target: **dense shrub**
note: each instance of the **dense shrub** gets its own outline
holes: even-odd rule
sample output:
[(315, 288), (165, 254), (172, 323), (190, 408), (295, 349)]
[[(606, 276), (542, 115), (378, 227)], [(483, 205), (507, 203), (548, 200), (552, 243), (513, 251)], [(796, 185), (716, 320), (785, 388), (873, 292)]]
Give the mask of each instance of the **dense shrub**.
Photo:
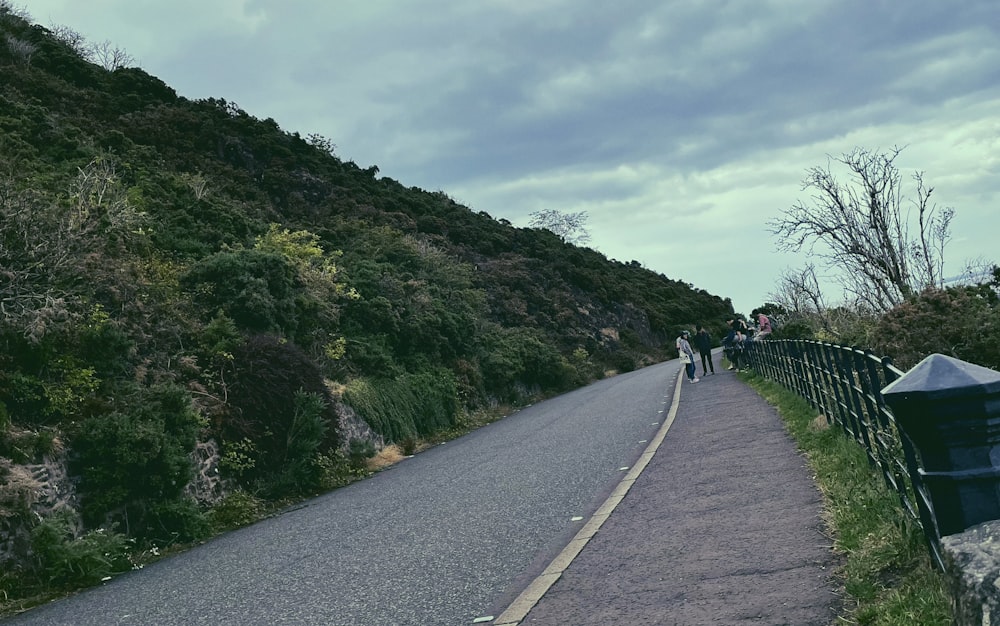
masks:
[(32, 530), (31, 541), (37, 575), (47, 586), (63, 589), (70, 589), (97, 584), (108, 576), (133, 569), (129, 556), (130, 542), (123, 534), (103, 528), (93, 530), (74, 538), (71, 514), (65, 512), (45, 518)]
[(264, 502), (255, 496), (243, 490), (236, 490), (227, 495), (224, 499), (215, 505), (210, 512), (210, 518), (217, 531), (224, 531), (251, 524), (259, 520), (265, 512)]
[(930, 289), (912, 298), (885, 314), (879, 323), (871, 347), (877, 353), (892, 357), (898, 367), (907, 370), (929, 354), (939, 353), (1000, 370), (1000, 306), (996, 293), (988, 286), (973, 287), (951, 287), (944, 289)]
[(142, 527), (130, 529), (133, 536), (141, 539), (147, 543), (158, 546), (171, 545), (177, 543), (187, 543), (205, 538), (212, 533), (213, 527), (209, 517), (193, 499), (183, 496), (169, 500), (150, 503), (141, 519)]
[(343, 399), (371, 428), (388, 442), (398, 442), (407, 437), (414, 437), (417, 431), (414, 419), (413, 402), (406, 389), (400, 386), (398, 380), (357, 378), (348, 383), (343, 393)]
[(300, 390), (295, 394), (292, 420), (288, 429), (284, 453), (278, 461), (277, 469), (262, 477), (258, 484), (262, 492), (273, 497), (279, 497), (289, 494), (306, 493), (321, 488), (323, 472), (318, 460), (328, 426), (323, 414), (328, 405), (322, 397), (313, 393), (307, 393)]
[(256, 250), (235, 250), (216, 253), (197, 263), (182, 279), (182, 284), (194, 291), (195, 300), (209, 316), (221, 310), (241, 328), (255, 332), (294, 332), (297, 324), (295, 299), (298, 292), (295, 267), (281, 254)]
[(224, 456), (233, 456), (234, 452), (242, 451), (247, 457), (242, 463), (238, 477), (248, 485), (261, 486), (263, 481), (289, 488), (298, 483), (302, 489), (309, 489), (314, 482), (311, 464), (316, 454), (335, 448), (339, 445), (338, 420), (319, 368), (303, 351), (293, 344), (268, 335), (258, 335), (248, 339), (234, 350), (228, 389), (228, 409), (218, 428), (223, 444)]
[[(122, 521), (125, 530), (140, 538), (147, 528), (160, 523), (145, 519), (148, 514), (156, 517), (155, 508), (158, 504), (177, 500), (193, 474), (190, 454), (194, 448), (201, 421), (192, 406), (190, 397), (183, 388), (165, 385), (135, 390), (119, 400), (119, 406), (110, 412), (84, 419), (70, 435), (73, 453), (71, 468), (80, 478), (81, 511), (85, 522), (91, 527), (103, 525), (110, 519)], [(182, 529), (166, 529), (167, 532), (189, 532)]]
[[(497, 327), (484, 336), (480, 366), (485, 388), (487, 393), (503, 400), (520, 400), (524, 398), (516, 398), (518, 388), (536, 389), (543, 392), (564, 391), (577, 381), (578, 372), (552, 344), (546, 341), (535, 331), (523, 328), (511, 329)], [(636, 367), (634, 360), (627, 357), (615, 365), (628, 372)]]
[(97, 376), (103, 379), (127, 376), (131, 369), (130, 359), (135, 350), (134, 341), (122, 328), (112, 323), (109, 317), (100, 307), (93, 311), (85, 324), (81, 327), (78, 342), (80, 355), (95, 372)]
[(783, 324), (772, 332), (771, 339), (814, 339), (815, 332), (810, 324), (803, 320), (793, 320)]

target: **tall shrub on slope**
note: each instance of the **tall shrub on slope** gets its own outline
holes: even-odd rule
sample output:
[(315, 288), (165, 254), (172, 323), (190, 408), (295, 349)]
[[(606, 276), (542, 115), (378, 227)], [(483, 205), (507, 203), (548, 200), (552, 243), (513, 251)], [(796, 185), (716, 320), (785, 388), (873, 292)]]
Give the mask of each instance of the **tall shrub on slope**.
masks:
[[(187, 391), (174, 385), (122, 390), (121, 404), (109, 412), (84, 419), (71, 433), (72, 469), (79, 476), (83, 518), (88, 527), (95, 528), (109, 523), (116, 524), (125, 532), (137, 538), (151, 540), (194, 539), (207, 530), (192, 510), (193, 504), (182, 500), (181, 493), (194, 474), (189, 455), (194, 449), (202, 422), (193, 408)], [(181, 509), (188, 509), (188, 514), (177, 515)]]
[(271, 335), (254, 335), (234, 350), (227, 391), (228, 403), (217, 429), (223, 442), (223, 457), (234, 475), (247, 486), (275, 495), (308, 491), (320, 483), (320, 468), (313, 463), (317, 454), (337, 449), (339, 441), (339, 422), (318, 366), (296, 345)]
[(926, 290), (885, 314), (878, 323), (871, 348), (878, 353), (891, 356), (898, 367), (907, 370), (929, 354), (939, 353), (1000, 370), (1000, 300), (994, 290), (986, 285)]

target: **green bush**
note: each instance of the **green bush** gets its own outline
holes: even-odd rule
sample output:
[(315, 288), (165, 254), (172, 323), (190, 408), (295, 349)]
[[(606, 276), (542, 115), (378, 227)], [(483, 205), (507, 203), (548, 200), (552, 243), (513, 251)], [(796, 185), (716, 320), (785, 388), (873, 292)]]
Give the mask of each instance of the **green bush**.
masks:
[(415, 437), (416, 431), (414, 403), (398, 380), (372, 380), (359, 378), (348, 383), (343, 393), (343, 400), (376, 432), (390, 442), (398, 442), (407, 437)]
[(268, 486), (270, 492), (280, 489), (314, 489), (317, 472), (311, 468), (316, 455), (337, 448), (339, 422), (319, 368), (304, 352), (292, 343), (282, 341), (272, 336), (261, 335), (249, 338), (234, 351), (228, 393), (229, 405), (220, 425), (224, 457), (238, 462), (229, 466), (240, 471), (236, 476), (245, 486)]
[(318, 489), (322, 482), (322, 470), (317, 461), (319, 452), (324, 441), (327, 424), (323, 416), (327, 403), (318, 395), (298, 390), (295, 395), (292, 421), (288, 429), (285, 449), (278, 462), (277, 471), (259, 477), (258, 482), (262, 492), (272, 497), (281, 497), (286, 495), (307, 493)]
[[(186, 391), (178, 386), (157, 386), (137, 390), (121, 399), (122, 408), (83, 420), (72, 434), (71, 441), (74, 454), (71, 468), (80, 478), (81, 509), (85, 522), (91, 526), (103, 525), (107, 518), (128, 520), (130, 530), (139, 530), (139, 535), (156, 524), (155, 505), (176, 500), (193, 475), (190, 454), (194, 448), (201, 422)], [(182, 529), (166, 529), (167, 532), (188, 532)], [(153, 514), (153, 519), (143, 519), (148, 514)]]
[(813, 339), (815, 332), (809, 324), (801, 320), (797, 320), (786, 323), (772, 332), (771, 339)]
[(256, 250), (236, 250), (216, 253), (199, 262), (182, 278), (182, 284), (194, 292), (194, 299), (210, 316), (221, 310), (241, 328), (255, 332), (280, 332), (292, 334), (297, 326), (296, 311), (296, 299), (301, 287), (297, 282), (296, 268), (281, 254)]
[(35, 563), (39, 578), (51, 588), (72, 589), (99, 584), (105, 577), (132, 569), (132, 563), (129, 557), (130, 541), (126, 536), (112, 530), (96, 529), (74, 539), (72, 531), (73, 524), (69, 514), (57, 514), (43, 520), (31, 532), (31, 545), (36, 559)]
[[(577, 371), (557, 349), (537, 332), (527, 328), (506, 328), (496, 327), (484, 336), (480, 365), (486, 392), (503, 400), (518, 400), (518, 387), (535, 388), (542, 392), (564, 391), (577, 382)], [(635, 360), (626, 353), (625, 358), (617, 358), (615, 365), (619, 370), (630, 371), (635, 368)]]
[(266, 508), (263, 501), (257, 497), (243, 490), (238, 490), (229, 494), (212, 508), (209, 517), (217, 531), (224, 531), (252, 524), (260, 519), (264, 515)]
[(96, 373), (102, 379), (127, 376), (131, 370), (130, 358), (136, 349), (132, 338), (120, 327), (112, 323), (106, 313), (99, 306), (92, 312), (86, 324), (81, 328), (79, 336), (79, 352), (82, 358)]
[(132, 535), (141, 538), (145, 543), (161, 546), (198, 541), (211, 535), (213, 528), (210, 518), (203, 512), (195, 501), (190, 498), (182, 496), (171, 500), (150, 503), (141, 520), (144, 526), (139, 529), (132, 529)]
[(988, 367), (1000, 369), (1000, 303), (995, 292), (988, 286), (973, 287), (951, 287), (944, 289), (930, 289), (912, 298), (885, 314), (879, 322), (871, 346), (876, 353), (892, 357), (898, 368), (908, 369), (930, 354), (939, 353)]
[(374, 443), (369, 439), (352, 438), (349, 443), (348, 452), (348, 457), (352, 466), (356, 468), (363, 468), (367, 459), (372, 458), (376, 453), (376, 449)]

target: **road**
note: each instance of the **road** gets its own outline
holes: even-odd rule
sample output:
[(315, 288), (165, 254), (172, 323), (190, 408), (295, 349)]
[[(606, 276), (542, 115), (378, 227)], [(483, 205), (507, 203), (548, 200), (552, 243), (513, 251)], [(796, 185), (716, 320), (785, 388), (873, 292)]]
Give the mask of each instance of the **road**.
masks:
[(314, 499), (255, 525), (225, 534), (201, 546), (114, 579), (103, 586), (2, 621), (3, 625), (154, 625), (159, 626), (289, 624), (408, 626), (456, 626), (499, 613), (551, 560), (598, 507), (646, 447), (663, 417), (679, 365), (673, 361), (607, 379), (524, 409), (461, 438), (423, 452), (365, 480)]

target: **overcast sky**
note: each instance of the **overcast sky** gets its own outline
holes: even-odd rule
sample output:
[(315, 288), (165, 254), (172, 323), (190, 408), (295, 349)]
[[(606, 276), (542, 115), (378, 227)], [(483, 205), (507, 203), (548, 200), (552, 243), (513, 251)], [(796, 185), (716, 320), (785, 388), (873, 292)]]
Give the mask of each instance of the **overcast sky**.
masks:
[(592, 247), (618, 261), (638, 261), (648, 268), (731, 300), (743, 314), (766, 301), (781, 270), (803, 266), (804, 257), (779, 252), (766, 223), (809, 195), (800, 187), (807, 170), (859, 147), (877, 150), (906, 146), (896, 163), (905, 175), (921, 170), (939, 205), (956, 209), (945, 274), (959, 273), (967, 260), (1000, 257), (1000, 21), (995, 0), (956, 0), (913, 3), (890, 0), (745, 0), (696, 2), (687, 0), (410, 0), (13, 0), (40, 24), (69, 26), (94, 43), (109, 40), (135, 58), (138, 65), (189, 98), (224, 97), (257, 118), (273, 118), (285, 131), (322, 134), (337, 144), (337, 154), (407, 185), (445, 193), (469, 207), (526, 227), (533, 211), (588, 212)]

